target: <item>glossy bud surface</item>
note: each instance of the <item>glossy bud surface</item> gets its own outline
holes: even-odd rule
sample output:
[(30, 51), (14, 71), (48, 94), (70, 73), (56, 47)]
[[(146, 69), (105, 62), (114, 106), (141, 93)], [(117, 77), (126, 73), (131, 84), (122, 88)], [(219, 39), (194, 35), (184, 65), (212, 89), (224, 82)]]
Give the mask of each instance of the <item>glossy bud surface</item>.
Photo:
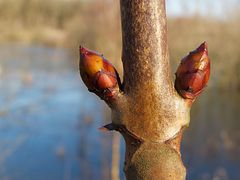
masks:
[(208, 56), (207, 44), (204, 42), (195, 50), (189, 53), (186, 57), (182, 59), (180, 64), (177, 70), (176, 74), (175, 87), (178, 92), (183, 98), (188, 99), (194, 99), (201, 93), (203, 89), (206, 85), (209, 79), (210, 73), (210, 60)]
[(80, 47), (79, 52), (80, 50), (80, 74), (84, 83), (91, 92), (93, 92), (102, 98), (102, 99), (107, 100), (112, 97), (114, 96), (115, 92), (119, 90), (119, 86), (120, 82), (119, 77), (117, 72), (111, 63), (108, 62), (103, 56), (96, 52), (87, 49), (83, 47)]

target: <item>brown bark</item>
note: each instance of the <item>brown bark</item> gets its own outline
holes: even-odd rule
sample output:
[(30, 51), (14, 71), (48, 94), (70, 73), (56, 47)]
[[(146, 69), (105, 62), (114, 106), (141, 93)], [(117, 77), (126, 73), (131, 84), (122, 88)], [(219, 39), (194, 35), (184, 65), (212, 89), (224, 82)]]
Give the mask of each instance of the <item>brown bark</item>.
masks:
[[(167, 41), (167, 26), (164, 0), (121, 0), (122, 33), (123, 45), (122, 57), (124, 72), (123, 93), (119, 95), (117, 102), (113, 108), (112, 118), (113, 124), (123, 125), (128, 133), (119, 131), (123, 134), (126, 142), (125, 171), (127, 179), (181, 179), (185, 179), (186, 171), (181, 159), (180, 148), (179, 149), (182, 134), (182, 130), (189, 122), (189, 111), (190, 109), (185, 100), (178, 95), (171, 80)], [(137, 140), (141, 142), (136, 145)]]
[[(121, 6), (122, 34), (123, 45), (122, 52), (122, 57), (124, 72), (124, 79), (122, 85), (115, 69), (99, 55), (84, 48), (80, 48), (81, 61), (80, 66), (81, 75), (87, 87), (102, 98), (109, 106), (112, 110), (112, 123), (107, 125), (102, 128), (104, 130), (114, 130), (118, 131), (123, 135), (126, 144), (125, 163), (124, 171), (128, 180), (160, 180), (178, 180), (185, 179), (186, 175), (186, 171), (181, 159), (180, 147), (183, 130), (189, 124), (190, 118), (190, 108), (192, 103), (202, 90), (208, 80), (210, 72), (210, 63), (207, 53), (207, 46), (204, 42), (199, 48), (192, 52), (182, 60), (180, 65), (176, 74), (176, 81), (175, 88), (171, 79), (167, 40), (167, 27), (165, 5), (165, 0), (120, 0)], [(178, 89), (179, 93), (174, 89)]]

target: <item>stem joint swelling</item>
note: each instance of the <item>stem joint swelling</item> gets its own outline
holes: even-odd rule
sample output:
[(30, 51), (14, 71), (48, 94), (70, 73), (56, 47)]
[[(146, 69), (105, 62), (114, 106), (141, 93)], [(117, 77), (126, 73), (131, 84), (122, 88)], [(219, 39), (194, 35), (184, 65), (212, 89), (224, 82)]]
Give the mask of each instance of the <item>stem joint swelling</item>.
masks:
[[(185, 177), (185, 169), (181, 159), (180, 147), (183, 130), (187, 123), (180, 124), (172, 127), (169, 124), (172, 119), (174, 124), (179, 123), (181, 118), (185, 119), (187, 117), (176, 112), (181, 110), (182, 107), (188, 109), (206, 85), (209, 78), (210, 70), (210, 61), (208, 57), (207, 46), (205, 42), (195, 50), (189, 53), (186, 57), (182, 59), (176, 73), (175, 87), (177, 91), (182, 98), (176, 98), (176, 95), (172, 94), (172, 98), (169, 104), (175, 102), (174, 109), (170, 106), (171, 111), (167, 112), (163, 116), (160, 108), (154, 108), (159, 104), (163, 103), (163, 99), (159, 102), (155, 100), (150, 100), (143, 97), (130, 96), (123, 93), (125, 89), (121, 89), (122, 85), (116, 69), (100, 54), (82, 47), (80, 49), (80, 73), (83, 81), (90, 91), (96, 94), (102, 99), (116, 112), (115, 118), (120, 119), (119, 123), (111, 123), (102, 127), (101, 130), (110, 131), (115, 130), (119, 132), (123, 135), (126, 144), (125, 165), (124, 171), (129, 178), (133, 176), (132, 172), (139, 170), (138, 168), (143, 168), (137, 163), (142, 163), (137, 156), (143, 156), (147, 151), (149, 160), (155, 156), (164, 156), (158, 158), (166, 161), (165, 156), (170, 160), (170, 156), (174, 157), (173, 161), (179, 161), (179, 166), (175, 166), (166, 173), (175, 174), (179, 171), (182, 171), (182, 177)], [(162, 167), (163, 160), (155, 163), (155, 165)], [(161, 113), (158, 114), (154, 113), (156, 109)], [(182, 110), (184, 114), (188, 114), (188, 111)], [(161, 120), (155, 121), (155, 120), (157, 116)], [(185, 102), (180, 106), (175, 104), (182, 104), (179, 102)], [(158, 126), (164, 126), (161, 128), (155, 128)], [(150, 165), (152, 169), (154, 169), (154, 165)], [(137, 101), (144, 104), (137, 103), (133, 102)], [(148, 170), (144, 173), (149, 173), (149, 168)], [(124, 96), (125, 101), (120, 101), (122, 100)], [(143, 176), (140, 173), (138, 177)], [(145, 92), (141, 92), (146, 96)], [(158, 82), (151, 82), (155, 84)], [(173, 110), (173, 117), (171, 114)], [(156, 149), (162, 149), (156, 151)], [(151, 106), (152, 103), (154, 107)]]
[(132, 180), (154, 179), (158, 180), (173, 179), (180, 180), (186, 178), (186, 170), (182, 162), (181, 157), (180, 147), (182, 135), (184, 128), (188, 126), (190, 119), (190, 109), (192, 104), (203, 90), (209, 80), (210, 72), (210, 60), (208, 56), (207, 44), (204, 42), (196, 49), (183, 58), (176, 72), (175, 86), (172, 85), (169, 63), (167, 41), (167, 31), (165, 5), (165, 0), (120, 0), (121, 4), (121, 12), (123, 39), (123, 52), (122, 56), (124, 72), (124, 88), (122, 84), (116, 69), (110, 62), (99, 53), (80, 47), (80, 61), (79, 66), (82, 79), (87, 88), (106, 102), (112, 110), (112, 123), (102, 127), (101, 130), (115, 130), (121, 133), (125, 140), (126, 147), (125, 160), (125, 172), (127, 179)]

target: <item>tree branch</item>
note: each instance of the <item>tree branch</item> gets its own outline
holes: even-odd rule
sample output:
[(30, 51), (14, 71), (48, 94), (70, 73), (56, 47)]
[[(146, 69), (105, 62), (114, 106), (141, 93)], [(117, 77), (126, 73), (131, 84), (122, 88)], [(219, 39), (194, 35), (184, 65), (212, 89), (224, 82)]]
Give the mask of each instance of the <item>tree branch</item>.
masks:
[(180, 147), (182, 134), (185, 127), (188, 126), (190, 119), (190, 108), (197, 96), (201, 93), (209, 78), (210, 72), (210, 62), (208, 56), (207, 47), (206, 43), (201, 44), (200, 47), (190, 53), (182, 60), (177, 70), (175, 83), (176, 91), (171, 80), (167, 41), (167, 30), (165, 4), (165, 0), (120, 0), (121, 4), (122, 30), (123, 47), (122, 50), (122, 58), (124, 69), (124, 80), (122, 85), (119, 79), (116, 69), (102, 56), (98, 53), (82, 48), (80, 50), (80, 73), (84, 82), (89, 89), (103, 99), (109, 105), (112, 110), (112, 123), (102, 127), (101, 130), (114, 130), (118, 131), (123, 135), (126, 144), (125, 163), (125, 173), (128, 180), (163, 179), (178, 180), (185, 179), (186, 171), (181, 159)]
[[(148, 92), (149, 88), (155, 89), (165, 97), (165, 94), (173, 91), (173, 88), (170, 76), (170, 68), (168, 56), (167, 35), (167, 24), (166, 19), (165, 4), (164, 0), (121, 0), (122, 33), (123, 47), (122, 57), (124, 69), (124, 87), (125, 93), (129, 94), (142, 93), (142, 91)], [(151, 87), (148, 85), (151, 84)]]

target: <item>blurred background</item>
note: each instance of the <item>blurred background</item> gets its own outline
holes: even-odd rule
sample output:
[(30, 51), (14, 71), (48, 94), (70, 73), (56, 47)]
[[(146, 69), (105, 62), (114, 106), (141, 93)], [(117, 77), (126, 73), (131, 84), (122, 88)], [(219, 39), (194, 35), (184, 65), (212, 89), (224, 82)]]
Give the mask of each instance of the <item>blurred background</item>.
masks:
[[(110, 121), (110, 111), (102, 101), (94, 95), (88, 92), (79, 77), (78, 64), (78, 48), (80, 44), (89, 48), (99, 51), (117, 67), (118, 71), (122, 74), (121, 55), (121, 30), (119, 8), (119, 2), (115, 0), (0, 0), (0, 179), (7, 180), (73, 180), (78, 179), (85, 180), (98, 179), (109, 180), (124, 179), (123, 169), (124, 149), (124, 143), (117, 133), (100, 133), (97, 128)], [(172, 72), (176, 70), (177, 66), (182, 58), (204, 41), (208, 42), (211, 61), (211, 78), (208, 86), (194, 105), (191, 112), (191, 123), (184, 135), (182, 146), (183, 159), (188, 171), (188, 179), (205, 180), (240, 180), (240, 43), (240, 0), (166, 0), (167, 4), (169, 41)]]

